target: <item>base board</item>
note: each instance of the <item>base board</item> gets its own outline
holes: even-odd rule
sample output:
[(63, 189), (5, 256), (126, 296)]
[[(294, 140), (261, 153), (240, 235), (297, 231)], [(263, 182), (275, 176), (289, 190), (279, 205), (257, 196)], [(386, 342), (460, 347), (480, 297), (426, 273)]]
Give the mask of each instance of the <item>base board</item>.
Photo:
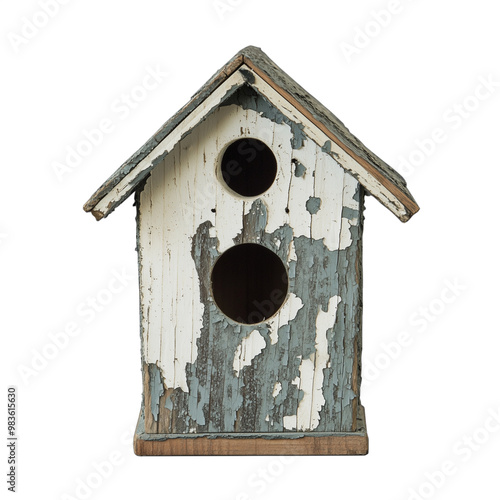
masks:
[(248, 433), (220, 434), (216, 433), (198, 434), (152, 434), (144, 432), (144, 415), (141, 410), (134, 438), (134, 453), (139, 456), (218, 455), (366, 455), (368, 451), (368, 437), (366, 431), (364, 409), (360, 404), (358, 408), (357, 431), (332, 433), (322, 432), (310, 432), (306, 433), (294, 432), (272, 433)]

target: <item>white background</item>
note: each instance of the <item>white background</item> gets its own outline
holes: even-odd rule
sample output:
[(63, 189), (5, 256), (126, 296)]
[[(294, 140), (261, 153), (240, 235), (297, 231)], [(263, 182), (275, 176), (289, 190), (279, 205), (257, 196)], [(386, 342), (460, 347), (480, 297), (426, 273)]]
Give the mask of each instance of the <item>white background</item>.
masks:
[[(2, 2), (0, 19), (2, 178), (0, 226), (2, 369), (2, 391), (13, 383), (19, 392), (18, 499), (115, 498), (203, 498), (207, 499), (324, 498), (378, 499), (498, 497), (500, 434), (498, 287), (498, 215), (500, 85), (498, 11), (493, 1), (410, 0), (306, 1), (221, 0), (217, 9), (213, 1), (67, 1), (47, 22), (38, 0)], [(249, 44), (257, 45), (340, 118), (370, 148), (404, 174), (422, 211), (404, 225), (372, 197), (366, 199), (364, 262), (364, 377), (361, 400), (366, 408), (371, 451), (367, 457), (297, 457), (284, 462), (276, 457), (139, 458), (133, 455), (131, 439), (140, 407), (141, 387), (134, 209), (130, 198), (110, 217), (98, 223), (80, 208), (97, 187), (237, 51)], [(111, 121), (113, 130), (69, 171), (58, 176), (53, 168), (105, 118)], [(149, 68), (165, 73), (155, 90), (137, 91)], [(113, 293), (106, 291), (115, 273), (126, 283)], [(133, 92), (143, 100), (124, 107), (122, 95)], [(88, 302), (94, 299), (108, 302), (92, 315)], [(442, 129), (440, 145), (429, 144), (435, 129)], [(416, 153), (418, 140), (427, 144), (427, 155)], [(7, 469), (7, 448), (2, 446), (2, 471)], [(112, 460), (115, 465), (96, 471), (96, 464)], [(77, 335), (60, 333), (74, 325)], [(402, 169), (402, 157), (414, 163)], [(376, 16), (391, 7), (393, 15)], [(490, 80), (490, 91), (480, 83)]]

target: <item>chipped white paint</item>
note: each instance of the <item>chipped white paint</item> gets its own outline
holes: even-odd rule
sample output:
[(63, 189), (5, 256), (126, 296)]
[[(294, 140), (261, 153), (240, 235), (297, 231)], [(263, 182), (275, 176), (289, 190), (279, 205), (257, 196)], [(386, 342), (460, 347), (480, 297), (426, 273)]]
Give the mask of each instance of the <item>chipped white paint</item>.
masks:
[[(260, 92), (289, 119), (304, 125), (304, 131), (317, 145), (322, 146), (329, 141), (331, 145), (331, 154), (346, 171), (354, 174), (370, 193), (402, 220), (408, 219), (408, 211), (395, 195), (391, 192), (360, 164), (333, 141), (319, 128), (292, 105), (249, 67), (243, 64), (240, 68), (253, 73), (254, 79), (253, 86)], [(171, 151), (185, 132), (206, 119), (211, 110), (219, 104), (228, 90), (236, 85), (241, 86), (244, 82), (240, 72), (236, 71), (226, 80), (202, 103), (191, 113), (138, 164), (113, 190), (100, 200), (94, 209), (106, 216), (114, 203), (119, 203), (128, 196), (135, 179), (144, 171), (149, 168), (153, 160), (162, 154)], [(267, 138), (261, 139), (267, 144), (271, 138), (268, 129), (264, 127), (261, 137), (267, 134)], [(258, 133), (260, 128), (254, 128), (254, 133)]]
[[(191, 253), (191, 242), (192, 230), (198, 222), (193, 214), (183, 214), (183, 198), (175, 186), (191, 176), (202, 175), (189, 161), (180, 161), (181, 149), (177, 148), (168, 158), (166, 164), (155, 169), (141, 196), (142, 203), (140, 226), (141, 283), (150, 283), (150, 286), (142, 286), (143, 329), (145, 336), (144, 356), (147, 363), (158, 363), (167, 388), (180, 388), (184, 391), (188, 391), (185, 369), (187, 363), (192, 363), (196, 359), (197, 353), (196, 341), (201, 331), (204, 306), (201, 302), (198, 280)], [(193, 203), (198, 202), (194, 196)]]
[(340, 240), (339, 247), (341, 251), (347, 248), (351, 245), (352, 241), (350, 230), (351, 226), (357, 222), (357, 219), (352, 219), (342, 218), (341, 230), (340, 235)]
[[(177, 145), (152, 172), (140, 197), (139, 239), (143, 344), (144, 362), (158, 364), (167, 388), (180, 388), (187, 393), (186, 365), (197, 360), (197, 340), (201, 335), (204, 307), (201, 301), (198, 275), (192, 255), (192, 239), (201, 223), (210, 221), (210, 236), (219, 240), (217, 251), (221, 253), (235, 245), (234, 239), (242, 233), (244, 215), (248, 213), (255, 199), (259, 198), (267, 207), (268, 217), (266, 232), (272, 232), (286, 224), (290, 225), (294, 235), (323, 239), (329, 249), (346, 248), (351, 242), (349, 227), (355, 220), (342, 219), (342, 206), (356, 207), (353, 197), (359, 183), (310, 139), (306, 139), (302, 148), (293, 151), (291, 144), (292, 135), (289, 125), (275, 123), (252, 110), (245, 110), (235, 105), (221, 107), (211, 114)], [(264, 142), (275, 152), (278, 168), (276, 180), (267, 192), (258, 197), (246, 198), (236, 195), (217, 177), (217, 165), (226, 146), (240, 137), (252, 137)], [(277, 343), (279, 328), (294, 320), (298, 312), (304, 305), (299, 297), (291, 293), (277, 314), (266, 322), (271, 345)], [(307, 211), (306, 204), (310, 197), (321, 197), (321, 209), (313, 215)], [(295, 164), (293, 158), (307, 167), (302, 177), (295, 177)], [(287, 261), (297, 260), (297, 256), (292, 242)], [(254, 338), (257, 348), (265, 348), (261, 334)], [(251, 359), (250, 354), (241, 359)], [(241, 358), (237, 352), (234, 359)]]
[(294, 320), (298, 312), (304, 305), (300, 297), (291, 292), (285, 302), (279, 310), (277, 314), (270, 319), (267, 323), (270, 331), (270, 337), (271, 345), (278, 343), (278, 332), (280, 328)]
[(355, 200), (354, 196), (358, 187), (358, 182), (351, 176), (346, 176), (344, 183), (343, 194), (342, 193), (343, 206), (350, 209), (355, 210), (359, 210), (359, 201)]
[(343, 192), (344, 186), (352, 180), (357, 185), (355, 179), (344, 171), (330, 156), (323, 154), (318, 146), (316, 146), (316, 167), (314, 179), (314, 197), (321, 198), (321, 206), (319, 211), (315, 214), (311, 216), (311, 234), (314, 239), (323, 239), (324, 244), (331, 251), (337, 250), (339, 243), (339, 222), (342, 216), (343, 200)]
[(315, 352), (308, 359), (303, 359), (299, 368), (300, 374), (300, 388), (304, 393), (303, 397), (299, 404), (297, 411), (297, 430), (314, 430), (319, 425), (320, 419), (320, 411), (325, 402), (323, 391), (324, 370), (327, 366), (330, 359), (328, 352), (328, 348), (327, 331), (333, 327), (335, 323), (338, 304), (342, 300), (338, 295), (330, 298), (326, 313), (320, 307), (316, 320)]
[(248, 336), (242, 339), (236, 350), (233, 362), (233, 368), (237, 376), (239, 376), (241, 370), (246, 366), (250, 366), (254, 358), (259, 355), (266, 346), (266, 342), (258, 330), (253, 330)]
[(282, 385), (280, 382), (276, 382), (273, 390), (272, 397), (275, 398), (278, 396), (282, 389)]
[[(293, 219), (294, 223), (294, 234), (298, 236), (302, 235), (310, 237), (311, 216), (306, 210), (306, 204), (309, 198), (314, 195), (314, 171), (316, 159), (317, 146), (312, 140), (306, 140), (302, 148), (293, 151), (294, 159), (306, 166), (306, 171), (302, 177), (295, 177), (295, 164), (290, 164), (290, 170), (287, 177), (287, 187), (290, 186), (289, 193), (287, 192), (284, 200), (280, 201), (280, 205), (289, 206), (290, 213), (288, 219)], [(279, 220), (275, 222), (270, 220), (267, 229), (269, 231), (273, 231), (281, 225)], [(299, 216), (303, 213), (306, 216)]]
[(340, 296), (335, 296), (330, 298), (327, 311), (319, 310), (316, 321), (316, 332), (315, 343), (316, 351), (311, 403), (311, 413), (310, 430), (315, 429), (319, 424), (320, 418), (319, 416), (321, 409), (325, 402), (323, 391), (324, 370), (330, 361), (330, 356), (328, 352), (327, 330), (333, 328), (336, 321), (337, 311), (337, 307), (341, 300)]
[[(285, 224), (292, 225), (295, 237), (304, 236), (322, 240), (329, 250), (333, 251), (339, 249), (340, 234), (344, 191), (352, 198), (358, 185), (357, 181), (350, 175), (331, 157), (323, 153), (320, 147), (311, 140), (306, 140), (303, 147), (297, 150), (293, 150), (293, 158), (307, 167), (305, 173), (300, 177), (295, 176), (295, 164), (291, 162), (291, 158), (284, 158), (283, 152), (276, 148), (281, 158), (278, 164), (290, 166), (288, 170), (284, 168), (279, 169), (277, 179), (283, 189), (273, 189), (260, 197), (270, 206), (279, 208), (270, 212), (265, 232), (271, 233)], [(316, 214), (311, 214), (305, 211), (306, 204), (310, 198), (321, 198), (321, 207)], [(286, 143), (292, 138), (288, 126), (284, 132), (288, 139)], [(289, 213), (279, 209), (280, 207), (289, 207)]]
[(309, 430), (311, 423), (311, 407), (315, 366), (314, 363), (314, 354), (311, 354), (309, 358), (303, 358), (299, 367), (300, 377), (300, 382), (299, 389), (303, 392), (303, 396), (299, 403), (297, 410), (297, 430)]
[[(346, 176), (344, 185), (342, 198), (344, 207), (355, 210), (359, 210), (359, 203), (354, 198), (358, 186), (356, 180), (350, 176)], [(338, 243), (338, 247), (340, 250), (344, 250), (352, 244), (352, 239), (350, 230), (351, 226), (355, 226), (358, 225), (359, 221), (357, 217), (350, 219), (344, 217), (341, 221), (340, 239)]]
[(283, 416), (283, 427), (288, 430), (293, 430), (297, 429), (297, 417), (298, 416), (294, 415)]

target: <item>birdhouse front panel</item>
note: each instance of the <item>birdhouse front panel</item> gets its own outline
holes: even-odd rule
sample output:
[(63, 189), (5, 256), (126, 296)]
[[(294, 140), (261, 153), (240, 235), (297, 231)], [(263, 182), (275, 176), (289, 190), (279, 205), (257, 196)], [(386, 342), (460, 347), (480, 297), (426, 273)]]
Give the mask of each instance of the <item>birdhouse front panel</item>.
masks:
[(320, 146), (261, 95), (244, 85), (187, 135), (158, 163), (136, 194), (141, 301), (141, 328), (144, 386), (144, 424), (146, 433), (186, 434), (235, 433), (348, 432), (356, 429), (359, 388), (359, 361), (361, 337), (361, 251), (363, 188), (328, 152), (328, 144)]

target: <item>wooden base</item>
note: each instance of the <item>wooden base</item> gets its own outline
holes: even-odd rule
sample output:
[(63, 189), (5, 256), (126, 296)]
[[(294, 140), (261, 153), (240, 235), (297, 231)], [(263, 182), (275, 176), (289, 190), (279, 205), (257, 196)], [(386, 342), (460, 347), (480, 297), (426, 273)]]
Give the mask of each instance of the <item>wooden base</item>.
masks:
[(216, 455), (366, 455), (368, 451), (368, 437), (366, 431), (364, 408), (359, 406), (357, 431), (338, 433), (314, 432), (303, 433), (297, 432), (269, 433), (199, 434), (150, 434), (144, 432), (144, 416), (141, 410), (134, 438), (134, 453), (139, 456)]

